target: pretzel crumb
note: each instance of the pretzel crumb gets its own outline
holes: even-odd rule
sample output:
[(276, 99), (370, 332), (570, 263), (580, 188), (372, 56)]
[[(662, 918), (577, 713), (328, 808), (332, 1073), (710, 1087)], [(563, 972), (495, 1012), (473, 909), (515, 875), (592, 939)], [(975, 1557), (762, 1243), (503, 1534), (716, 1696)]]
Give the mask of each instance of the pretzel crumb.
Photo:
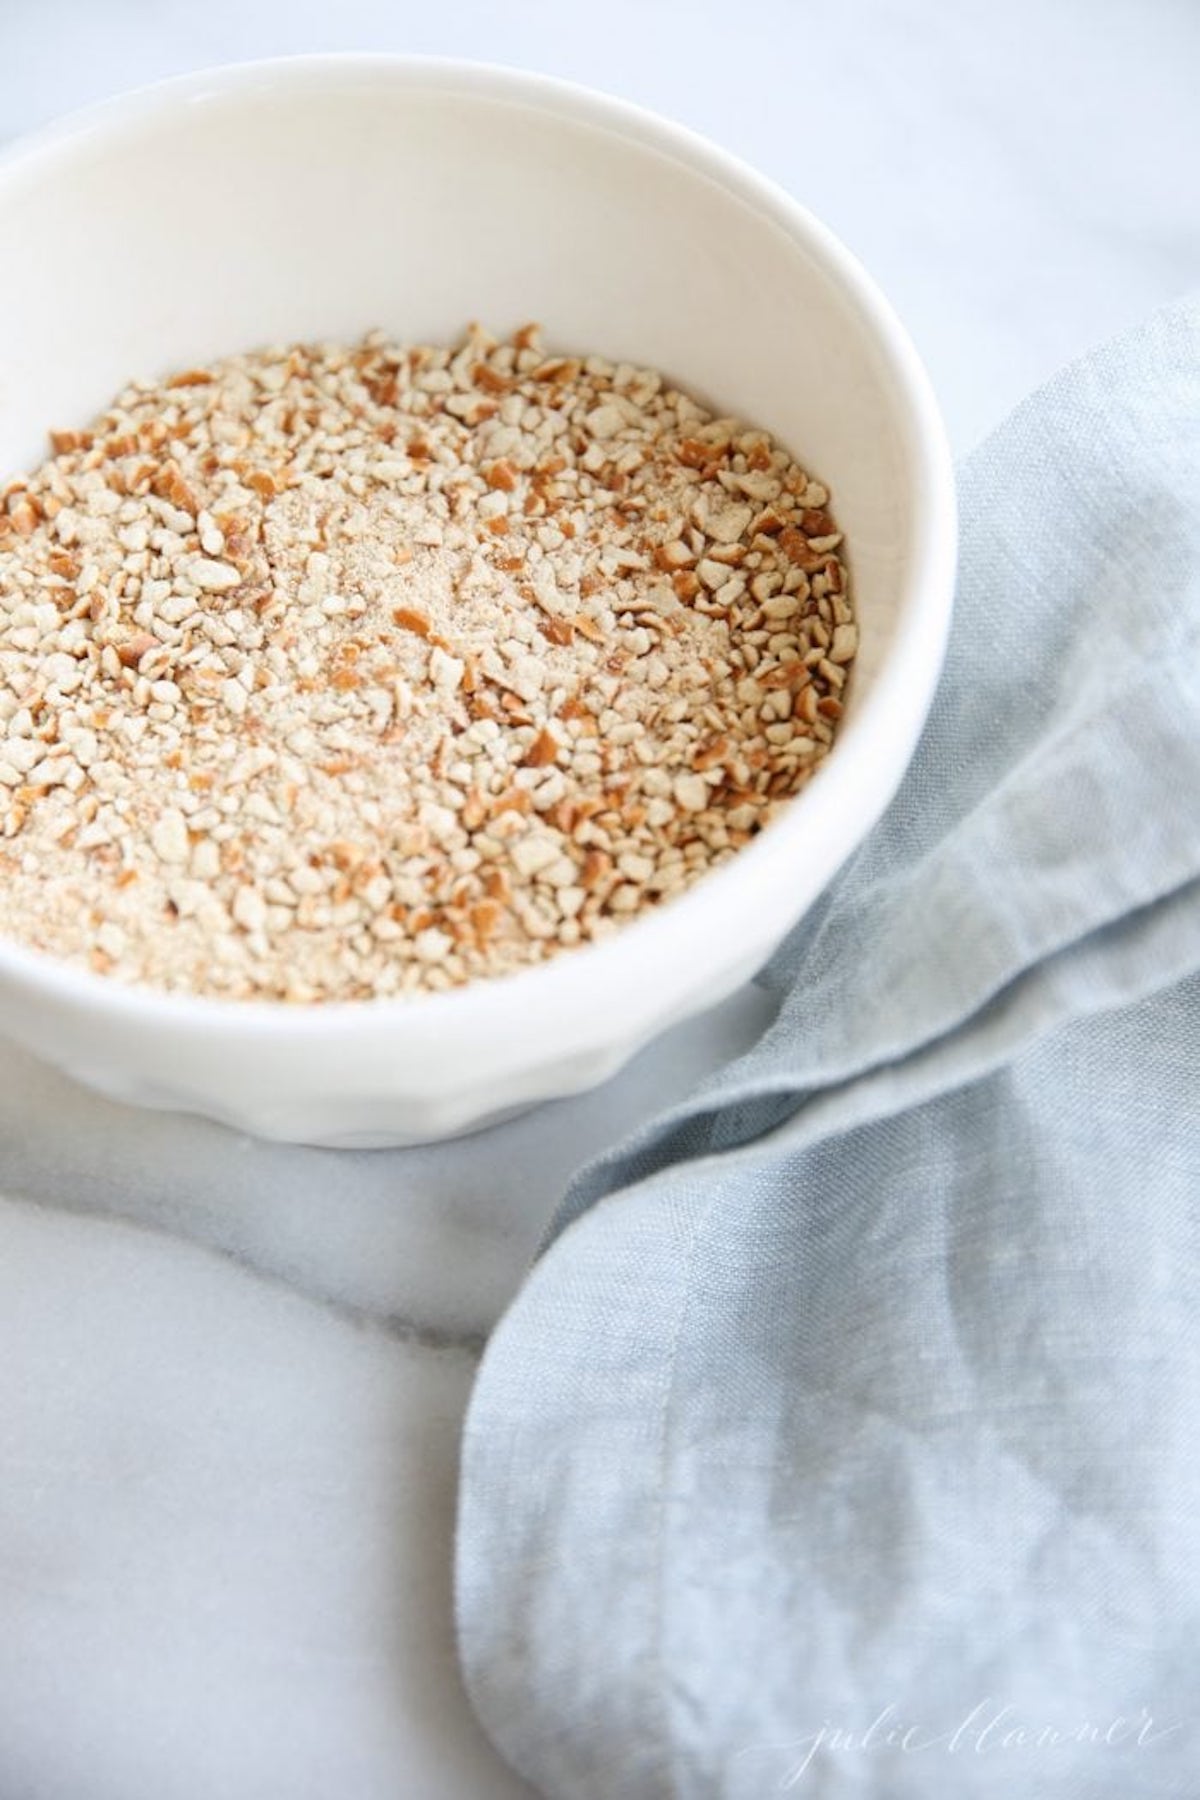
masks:
[(475, 326), (455, 346), (402, 346), (376, 332), (355, 345), (311, 344), (269, 349), (129, 386), (89, 428), (54, 430), (49, 460), (0, 491), (0, 931), (116, 980), (225, 997), (314, 1002), (437, 991), (541, 962), (670, 899), (746, 844), (812, 777), (833, 743), (858, 642), (840, 533), (825, 490), (763, 431), (711, 413), (654, 370), (546, 350), (530, 324), (502, 343)]

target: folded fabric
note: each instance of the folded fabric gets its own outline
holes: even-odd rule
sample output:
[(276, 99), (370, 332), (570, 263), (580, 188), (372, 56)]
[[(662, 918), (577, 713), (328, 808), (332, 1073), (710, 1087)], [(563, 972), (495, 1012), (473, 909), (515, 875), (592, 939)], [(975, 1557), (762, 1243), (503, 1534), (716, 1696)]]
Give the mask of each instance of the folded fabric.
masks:
[(1186, 303), (1084, 360), (1029, 400), (963, 469), (958, 604), (945, 675), (915, 760), (889, 813), (765, 973), (780, 1007), (762, 1042), (674, 1111), (578, 1176), (546, 1248), (486, 1351), (469, 1412), (462, 1471), (457, 1571), (460, 1654), (477, 1713), (504, 1757), (551, 1800), (747, 1800), (789, 1790), (839, 1800), (1190, 1798), (1200, 1790), (1199, 1352), (1195, 1323), (1200, 1147), (1200, 303)]

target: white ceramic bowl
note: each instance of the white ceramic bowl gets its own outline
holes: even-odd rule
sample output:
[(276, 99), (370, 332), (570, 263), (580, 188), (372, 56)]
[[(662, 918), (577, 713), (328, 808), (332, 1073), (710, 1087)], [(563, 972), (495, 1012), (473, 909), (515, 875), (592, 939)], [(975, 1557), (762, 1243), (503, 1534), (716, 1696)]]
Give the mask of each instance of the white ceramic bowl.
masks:
[(788, 196), (698, 137), (634, 108), (555, 81), (500, 69), (368, 55), (290, 60), (206, 72), (104, 104), (14, 147), (0, 163), (0, 343), (0, 475), (40, 460), (46, 427), (86, 421), (133, 374), (155, 374), (275, 340), (355, 336), (376, 325), (411, 340), (448, 340), (474, 317), (501, 331), (537, 317), (553, 343), (656, 366), (719, 408), (770, 429), (830, 488), (849, 549), (862, 641), (843, 730), (827, 766), (761, 837), (685, 895), (595, 947), (572, 951), (537, 969), (439, 996), (301, 1008), (166, 996), (130, 988), (0, 942), (0, 1029), (95, 1089), (142, 1105), (202, 1112), (263, 1136), (336, 1145), (378, 1145), (450, 1135), (512, 1110), (600, 1082), (662, 1028), (721, 999), (758, 968), (882, 812), (909, 759), (939, 671), (950, 606), (954, 541), (952, 478), (941, 424), (920, 364), (885, 300), (834, 237)]

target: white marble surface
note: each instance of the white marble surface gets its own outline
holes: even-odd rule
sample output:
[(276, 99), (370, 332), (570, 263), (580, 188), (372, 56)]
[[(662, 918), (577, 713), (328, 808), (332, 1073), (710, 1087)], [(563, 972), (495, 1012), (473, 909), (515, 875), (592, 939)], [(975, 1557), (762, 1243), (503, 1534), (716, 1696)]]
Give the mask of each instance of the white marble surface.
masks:
[[(753, 992), (654, 1049), (601, 1093), (444, 1149), (357, 1156), (267, 1148), (202, 1123), (131, 1114), (84, 1095), (10, 1050), (0, 1054), (0, 1289), (0, 1797), (10, 1800), (501, 1800), (522, 1793), (475, 1729), (455, 1674), (449, 1604), (456, 1436), (479, 1340), (512, 1291), (567, 1174), (579, 1161), (754, 1036), (765, 1008)], [(1200, 279), (1200, 12), (1190, 0), (854, 1), (826, 9), (798, 0), (612, 0), (596, 11), (558, 0), (452, 0), (438, 8), (400, 0), (156, 0), (0, 0), (0, 137), (103, 93), (208, 62), (307, 49), (391, 48), (523, 63), (607, 87), (681, 117), (758, 163), (814, 207), (855, 247), (898, 303), (930, 365), (958, 447), (965, 448), (1062, 360)], [(20, 252), (0, 245), (0, 273)]]

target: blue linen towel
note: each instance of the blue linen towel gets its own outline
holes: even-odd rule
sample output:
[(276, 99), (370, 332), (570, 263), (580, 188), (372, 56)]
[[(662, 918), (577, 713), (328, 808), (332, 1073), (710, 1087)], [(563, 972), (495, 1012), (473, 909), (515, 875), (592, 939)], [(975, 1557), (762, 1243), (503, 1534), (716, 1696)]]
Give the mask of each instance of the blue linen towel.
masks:
[(1050, 1800), (1200, 1795), (1200, 1360), (1196, 1315), (1200, 1105), (1200, 304), (1187, 303), (1083, 360), (1029, 400), (964, 467), (958, 606), (944, 678), (915, 760), (889, 813), (765, 972), (780, 1010), (760, 1043), (675, 1110), (578, 1176), (528, 1281), (488, 1345), (464, 1441), (457, 1570), (460, 1650), (473, 1705), (503, 1756), (551, 1800), (755, 1800), (780, 1791), (838, 1800), (985, 1800), (1022, 1792)]

